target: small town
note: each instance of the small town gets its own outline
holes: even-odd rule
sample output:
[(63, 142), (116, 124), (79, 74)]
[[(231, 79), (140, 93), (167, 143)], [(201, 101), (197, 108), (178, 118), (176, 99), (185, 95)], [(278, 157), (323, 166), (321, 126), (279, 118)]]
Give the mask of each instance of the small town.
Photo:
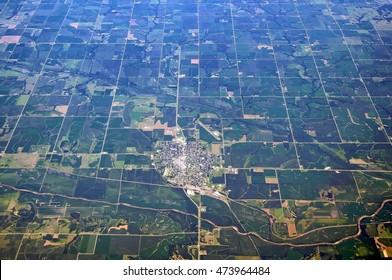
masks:
[(209, 150), (199, 142), (187, 142), (184, 140), (180, 140), (176, 141), (168, 141), (160, 142), (155, 155), (154, 156), (154, 160), (156, 167), (170, 183), (180, 186), (184, 186), (189, 185), (200, 188), (208, 183), (208, 179), (212, 172), (215, 158)]

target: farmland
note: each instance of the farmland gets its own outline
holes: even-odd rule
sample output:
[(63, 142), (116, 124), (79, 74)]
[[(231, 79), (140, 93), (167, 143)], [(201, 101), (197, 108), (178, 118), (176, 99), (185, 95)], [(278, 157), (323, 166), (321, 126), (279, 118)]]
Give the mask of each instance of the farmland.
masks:
[(379, 259), (389, 257), (392, 250), (392, 33), (390, 1), (294, 0), (247, 1), (239, 0), (147, 0), (20, 0), (0, 2), (0, 259), (141, 259)]

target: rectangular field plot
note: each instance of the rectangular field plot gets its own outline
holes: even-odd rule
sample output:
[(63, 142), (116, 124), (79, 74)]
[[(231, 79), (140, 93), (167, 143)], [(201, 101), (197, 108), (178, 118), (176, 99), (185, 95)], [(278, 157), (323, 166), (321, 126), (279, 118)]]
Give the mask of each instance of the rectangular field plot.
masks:
[(282, 171), (278, 173), (278, 178), (282, 199), (314, 200), (325, 201), (339, 201), (341, 200), (356, 201), (359, 196), (355, 182), (355, 181), (351, 172), (343, 172), (339, 173), (326, 171)]

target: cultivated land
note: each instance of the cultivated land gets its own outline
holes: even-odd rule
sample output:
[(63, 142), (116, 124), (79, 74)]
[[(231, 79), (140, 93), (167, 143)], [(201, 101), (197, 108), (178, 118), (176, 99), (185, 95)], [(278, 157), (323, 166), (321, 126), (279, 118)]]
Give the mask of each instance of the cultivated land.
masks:
[(368, 259), (392, 257), (392, 26), (392, 5), (386, 0), (367, 1), (343, 0), (149, 0), (40, 0), (34, 1), (0, 0), (0, 259)]

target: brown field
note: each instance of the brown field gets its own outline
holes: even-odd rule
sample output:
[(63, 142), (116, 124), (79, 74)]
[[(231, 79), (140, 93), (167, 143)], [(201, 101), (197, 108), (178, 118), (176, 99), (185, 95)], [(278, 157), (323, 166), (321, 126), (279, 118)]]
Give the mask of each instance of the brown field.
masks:
[(216, 144), (216, 142), (214, 145), (213, 143), (211, 148), (212, 154), (217, 155), (221, 155), (221, 153), (220, 144)]
[(3, 36), (0, 40), (0, 43), (18, 43), (21, 37), (22, 36), (17, 36), (5, 35), (7, 36)]
[(290, 237), (298, 235), (297, 234), (296, 226), (294, 222), (289, 222), (288, 224), (287, 222), (288, 232), (288, 233)]
[(278, 184), (278, 179), (275, 177), (265, 177), (265, 183), (270, 184)]

